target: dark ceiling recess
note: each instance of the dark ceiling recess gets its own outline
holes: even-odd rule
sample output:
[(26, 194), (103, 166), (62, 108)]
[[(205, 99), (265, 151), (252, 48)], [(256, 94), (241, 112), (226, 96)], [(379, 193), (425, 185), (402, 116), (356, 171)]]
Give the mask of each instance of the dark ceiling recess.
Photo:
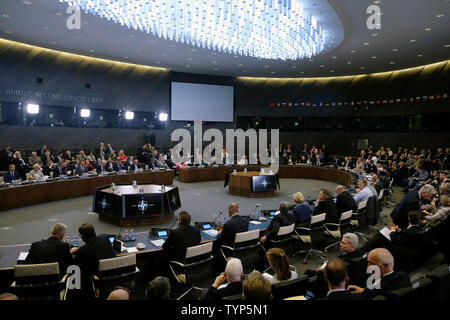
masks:
[(86, 90), (87, 89), (91, 89), (91, 84), (87, 83), (85, 85)]
[(36, 80), (36, 82), (42, 84), (44, 82), (43, 78), (37, 77)]

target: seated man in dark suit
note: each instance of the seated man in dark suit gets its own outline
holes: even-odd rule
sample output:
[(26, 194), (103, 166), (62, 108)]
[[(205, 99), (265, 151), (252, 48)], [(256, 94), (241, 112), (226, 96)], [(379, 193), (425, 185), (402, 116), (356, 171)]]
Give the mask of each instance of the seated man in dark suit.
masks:
[(401, 229), (391, 223), (389, 236), (390, 240), (384, 235), (378, 232), (362, 246), (362, 251), (368, 252), (373, 249), (382, 247), (390, 250), (392, 246), (398, 246), (418, 251), (424, 248), (424, 238), (422, 233), (424, 229), (421, 224), (422, 218), (422, 214), (417, 211), (410, 211), (408, 214), (409, 226), (405, 229)]
[(338, 223), (339, 218), (336, 211), (336, 206), (331, 196), (331, 192), (327, 189), (323, 187), (320, 191), (318, 199), (316, 201), (315, 207), (313, 213), (313, 215), (317, 215), (319, 214), (326, 213), (326, 218), (325, 222), (328, 223)]
[(15, 181), (16, 181), (20, 182), (22, 179), (20, 175), (15, 169), (16, 168), (15, 164), (11, 163), (8, 167), (8, 171), (4, 174), (3, 179), (4, 183), (12, 183)]
[(367, 299), (372, 299), (379, 295), (384, 295), (394, 290), (410, 286), (411, 284), (409, 275), (404, 272), (394, 272), (394, 259), (391, 253), (387, 249), (381, 248), (377, 248), (370, 252), (367, 259), (369, 267), (373, 266), (378, 267), (381, 278), (374, 280), (376, 281), (369, 286), (371, 287), (362, 288), (354, 285), (350, 285), (347, 290), (353, 293), (360, 293)]
[(328, 290), (327, 296), (320, 300), (364, 300), (365, 298), (360, 294), (353, 294), (345, 290), (349, 280), (347, 273), (347, 269), (343, 261), (339, 259), (337, 259), (328, 263), (325, 268), (325, 273), (324, 278), (328, 285)]
[(265, 233), (265, 235), (260, 238), (260, 242), (263, 244), (268, 240), (274, 239), (277, 235), (280, 227), (287, 226), (295, 223), (295, 219), (293, 215), (289, 212), (290, 206), (288, 202), (284, 201), (280, 203), (280, 213), (273, 218)]
[(72, 253), (75, 255), (74, 259), (74, 263), (80, 267), (81, 271), (81, 289), (87, 297), (92, 296), (93, 292), (92, 293), (91, 277), (98, 272), (99, 260), (113, 258), (116, 256), (109, 241), (109, 239), (97, 236), (94, 227), (90, 224), (84, 223), (78, 230), (82, 240), (86, 243), (79, 248), (72, 249)]
[(0, 170), (4, 170), (8, 169), (8, 165), (13, 159), (13, 151), (11, 148), (11, 144), (7, 143), (5, 146), (5, 148), (0, 151)]
[(420, 211), (422, 205), (424, 205), (426, 201), (430, 201), (435, 190), (431, 185), (426, 184), (418, 190), (413, 190), (408, 192), (394, 209), (391, 214), (392, 219), (394, 224), (398, 226), (401, 229), (406, 229), (408, 226), (408, 213), (411, 211)]
[[(352, 259), (358, 258), (363, 256), (364, 252), (358, 249), (358, 238), (356, 234), (352, 233), (347, 233), (342, 236), (342, 239), (339, 245), (342, 254), (338, 255), (338, 258), (349, 264), (353, 263)], [(319, 298), (325, 297), (328, 289), (327, 290), (326, 280), (324, 279), (325, 269), (328, 263), (327, 260), (319, 269), (315, 270), (309, 269), (304, 272), (309, 277), (317, 276), (317, 280), (312, 290), (315, 296)]]
[(58, 262), (61, 276), (65, 274), (68, 266), (73, 264), (73, 258), (70, 252), (69, 244), (63, 241), (67, 228), (67, 226), (61, 223), (57, 223), (52, 226), (50, 233), (50, 237), (48, 239), (32, 243), (31, 247), (25, 261), (26, 264), (36, 264)]
[(225, 272), (223, 272), (216, 278), (214, 282), (208, 290), (205, 296), (204, 300), (209, 301), (214, 301), (224, 297), (234, 296), (235, 295), (242, 294), (242, 284), (243, 268), (242, 264), (240, 260), (236, 258), (231, 258), (227, 263), (225, 270)]
[(344, 212), (351, 210), (354, 212), (358, 211), (357, 210), (357, 206), (355, 201), (351, 194), (347, 191), (346, 191), (344, 186), (340, 185), (336, 187), (335, 192), (337, 196), (336, 197), (336, 201), (335, 205), (337, 214), (339, 216)]
[(179, 215), (178, 220), (178, 228), (170, 231), (167, 239), (164, 243), (162, 247), (163, 251), (171, 260), (184, 261), (185, 256), (186, 252), (186, 248), (194, 246), (199, 245), (201, 240), (200, 230), (196, 227), (190, 225), (191, 217), (189, 213), (183, 210)]
[(236, 232), (237, 233), (245, 232), (249, 230), (248, 229), (249, 220), (240, 216), (239, 215), (239, 207), (237, 203), (231, 203), (228, 207), (228, 212), (230, 219), (224, 224), (222, 229), (219, 233), (215, 242), (218, 246), (222, 245), (233, 246), (235, 239)]

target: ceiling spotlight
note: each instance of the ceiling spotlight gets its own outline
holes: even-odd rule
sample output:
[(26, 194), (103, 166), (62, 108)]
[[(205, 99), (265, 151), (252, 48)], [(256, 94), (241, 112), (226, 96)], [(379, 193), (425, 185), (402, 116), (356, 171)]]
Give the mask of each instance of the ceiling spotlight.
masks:
[(411, 43), (415, 43), (417, 41), (415, 39), (411, 39), (410, 41)]
[(83, 108), (82, 110), (81, 108), (80, 115), (81, 117), (86, 118), (90, 117), (90, 113), (91, 113), (90, 109), (87, 109)]
[(443, 14), (437, 14), (436, 17), (439, 18), (443, 17), (445, 15)]
[(430, 27), (426, 28), (425, 27), (425, 31), (431, 31), (433, 29)]
[(164, 113), (160, 113), (159, 116), (159, 120), (162, 121), (167, 121), (168, 117), (168, 114)]
[(126, 111), (125, 114), (125, 119), (128, 120), (133, 120), (134, 118), (134, 112), (130, 111)]
[(39, 105), (35, 104), (27, 104), (27, 113), (32, 114), (38, 114), (39, 112)]
[(424, 56), (421, 54), (420, 54), (416, 56), (420, 58)]
[(366, 45), (366, 46), (370, 44), (370, 42), (365, 42), (364, 45)]
[(400, 51), (398, 50), (400, 49), (395, 48), (391, 51), (396, 52)]
[(372, 56), (372, 59), (376, 59), (377, 57), (376, 56)]

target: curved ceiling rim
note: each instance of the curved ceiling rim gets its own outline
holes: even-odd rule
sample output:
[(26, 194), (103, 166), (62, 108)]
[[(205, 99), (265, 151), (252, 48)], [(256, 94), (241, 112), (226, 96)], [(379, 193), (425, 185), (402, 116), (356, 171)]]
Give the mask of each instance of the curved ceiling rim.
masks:
[(352, 77), (374, 76), (396, 72), (409, 71), (412, 69), (417, 69), (439, 64), (445, 64), (450, 63), (450, 59), (442, 60), (422, 65), (418, 65), (405, 68), (391, 70), (372, 73), (352, 74), (348, 75), (315, 77), (268, 77), (246, 76), (230, 76), (214, 75), (191, 72), (181, 72), (172, 70), (169, 68), (165, 68), (127, 62), (116, 60), (101, 58), (75, 53), (52, 49), (40, 46), (15, 41), (4, 38), (0, 38), (0, 44), (3, 41), (13, 45), (27, 47), (29, 51), (35, 49), (44, 50), (55, 55), (63, 54), (76, 56), (82, 59), (98, 60), (100, 62), (123, 64), (132, 67), (138, 67), (142, 68), (155, 69), (155, 71), (161, 71), (199, 75), (207, 75), (213, 77), (222, 77), (261, 80), (299, 80), (334, 79), (340, 79)]

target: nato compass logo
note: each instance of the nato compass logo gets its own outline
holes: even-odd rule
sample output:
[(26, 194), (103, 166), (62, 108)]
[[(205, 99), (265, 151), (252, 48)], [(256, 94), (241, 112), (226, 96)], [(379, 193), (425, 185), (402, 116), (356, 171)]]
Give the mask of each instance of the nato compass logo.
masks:
[(177, 200), (175, 196), (174, 195), (172, 198), (172, 202), (175, 206), (177, 202)]
[(105, 196), (101, 202), (99, 202), (99, 203), (101, 207), (103, 212), (104, 212), (104, 211), (106, 208), (111, 206), (106, 200)]
[(132, 207), (137, 207), (141, 214), (144, 214), (148, 207), (154, 206), (154, 204), (150, 204), (146, 201), (145, 201), (143, 197), (142, 197), (140, 201), (139, 201), (137, 205), (132, 205)]
[(267, 181), (265, 178), (262, 183), (259, 183), (264, 186), (264, 189), (268, 188), (267, 187), (267, 185), (271, 184), (268, 182)]

